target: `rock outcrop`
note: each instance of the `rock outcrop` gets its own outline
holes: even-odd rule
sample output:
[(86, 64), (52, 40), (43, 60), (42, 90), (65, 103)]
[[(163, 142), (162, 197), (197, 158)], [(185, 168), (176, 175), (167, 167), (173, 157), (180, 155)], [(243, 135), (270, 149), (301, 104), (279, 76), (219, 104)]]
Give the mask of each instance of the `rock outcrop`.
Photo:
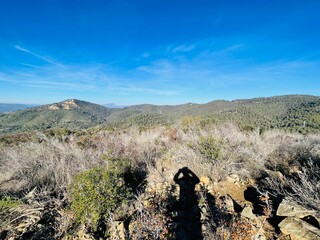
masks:
[(308, 216), (313, 216), (316, 220), (317, 218), (318, 223), (320, 222), (320, 218), (318, 216), (320, 213), (317, 213), (317, 211), (308, 209), (298, 204), (293, 201), (286, 199), (284, 199), (280, 204), (278, 208), (277, 213), (278, 216), (293, 217), (300, 218), (304, 218)]
[(291, 239), (296, 240), (316, 240), (320, 239), (320, 231), (319, 229), (296, 217), (286, 217), (279, 225), (279, 226), (282, 232), (286, 235), (290, 235)]
[[(277, 210), (277, 216), (287, 217), (282, 221), (280, 222), (279, 227), (282, 233), (286, 235), (290, 235), (291, 239), (311, 240), (320, 239), (319, 218), (319, 213), (314, 210), (308, 209), (289, 199), (284, 199), (280, 204)], [(305, 221), (311, 219), (315, 220), (313, 225)]]
[(65, 110), (71, 109), (80, 108), (79, 106), (74, 99), (70, 99), (60, 103), (55, 103), (48, 106), (47, 108), (51, 110), (56, 110), (67, 109)]

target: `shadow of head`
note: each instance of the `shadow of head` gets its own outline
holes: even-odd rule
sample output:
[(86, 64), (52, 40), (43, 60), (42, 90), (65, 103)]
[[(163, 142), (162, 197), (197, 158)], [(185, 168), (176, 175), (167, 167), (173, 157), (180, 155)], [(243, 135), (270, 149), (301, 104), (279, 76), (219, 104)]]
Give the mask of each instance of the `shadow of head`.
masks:
[(179, 169), (175, 176), (174, 177), (174, 181), (181, 186), (188, 184), (194, 185), (194, 186), (200, 182), (199, 178), (187, 167), (182, 167), (184, 168)]

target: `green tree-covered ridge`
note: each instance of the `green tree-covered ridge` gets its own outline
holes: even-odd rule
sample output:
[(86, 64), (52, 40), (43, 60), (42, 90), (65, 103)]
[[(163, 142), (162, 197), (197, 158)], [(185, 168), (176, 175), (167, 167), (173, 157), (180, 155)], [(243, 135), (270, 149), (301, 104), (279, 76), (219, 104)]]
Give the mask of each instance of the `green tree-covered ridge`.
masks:
[(100, 105), (78, 100), (67, 100), (63, 102), (27, 109), (5, 114), (0, 114), (0, 133), (5, 133), (65, 127), (71, 129), (77, 129), (88, 128), (100, 125), (102, 126), (107, 125), (113, 127), (125, 127), (137, 124), (138, 125), (144, 127), (155, 125), (170, 124), (178, 120), (188, 117), (194, 117), (219, 122), (232, 121), (249, 130), (258, 128), (263, 129), (278, 128), (305, 133), (310, 132), (316, 132), (320, 131), (320, 97), (316, 96), (302, 95), (286, 95), (266, 98), (245, 99), (230, 101), (220, 100), (214, 101), (204, 104), (199, 104), (189, 103), (181, 105), (169, 106), (170, 105), (159, 106), (146, 104), (142, 105), (137, 105), (124, 108), (108, 108)]

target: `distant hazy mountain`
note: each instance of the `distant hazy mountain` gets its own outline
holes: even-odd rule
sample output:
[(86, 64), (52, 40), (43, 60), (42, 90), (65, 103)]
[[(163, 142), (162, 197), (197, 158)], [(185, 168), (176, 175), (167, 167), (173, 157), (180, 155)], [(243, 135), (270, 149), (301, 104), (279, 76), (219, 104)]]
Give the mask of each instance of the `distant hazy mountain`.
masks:
[(19, 104), (4, 103), (0, 103), (0, 112), (11, 112), (19, 110), (29, 108), (37, 106), (35, 105)]
[(113, 103), (106, 103), (108, 104), (103, 104), (103, 106), (110, 108), (121, 108), (128, 107), (128, 105), (120, 105)]
[(320, 97), (316, 96), (300, 95), (287, 95), (265, 98), (243, 99), (231, 101), (220, 100), (211, 102), (204, 104), (198, 104), (190, 103), (172, 106), (166, 105), (160, 106), (147, 104), (131, 106), (122, 108), (108, 108), (104, 106), (73, 99), (61, 102), (32, 108), (4, 114), (0, 114), (0, 133), (4, 133), (34, 130), (42, 130), (50, 128), (64, 127), (68, 128), (77, 129), (92, 127), (103, 124), (108, 124), (115, 127), (127, 127), (132, 125), (147, 126), (162, 124), (169, 124), (185, 117), (194, 117), (215, 122), (225, 122), (229, 121), (234, 122), (244, 129), (259, 129), (278, 128), (304, 132), (320, 132)]

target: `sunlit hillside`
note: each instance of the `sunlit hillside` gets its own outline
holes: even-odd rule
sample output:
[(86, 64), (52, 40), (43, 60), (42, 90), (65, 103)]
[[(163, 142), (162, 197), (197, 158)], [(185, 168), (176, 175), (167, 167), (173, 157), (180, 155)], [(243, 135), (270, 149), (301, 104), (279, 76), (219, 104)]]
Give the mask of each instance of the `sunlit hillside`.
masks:
[(100, 105), (78, 100), (68, 100), (58, 103), (50, 104), (6, 114), (0, 115), (0, 134), (8, 133), (50, 129), (55, 128), (67, 128), (71, 130), (76, 130), (98, 126), (120, 128), (136, 125), (143, 127), (149, 127), (155, 125), (161, 125), (168, 126), (182, 119), (187, 122), (190, 117), (218, 123), (222, 123), (228, 121), (233, 122), (243, 129), (252, 130), (259, 128), (261, 131), (269, 129), (283, 129), (290, 131), (304, 133), (315, 132), (319, 132), (320, 128), (320, 98), (316, 96), (298, 95), (289, 95), (267, 98), (260, 98), (229, 101), (215, 101), (204, 104), (195, 104), (191, 103), (180, 105), (165, 106), (151, 105), (139, 105), (122, 108), (108, 108)]

